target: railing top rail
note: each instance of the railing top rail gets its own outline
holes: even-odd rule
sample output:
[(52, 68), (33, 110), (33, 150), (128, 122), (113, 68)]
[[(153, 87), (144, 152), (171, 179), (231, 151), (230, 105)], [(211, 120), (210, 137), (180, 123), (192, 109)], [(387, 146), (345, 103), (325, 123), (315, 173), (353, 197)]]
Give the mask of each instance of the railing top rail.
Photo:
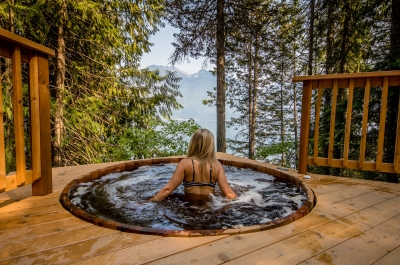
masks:
[(11, 32), (0, 28), (0, 40), (3, 40), (9, 43), (15, 43), (27, 49), (32, 50), (33, 50), (46, 54), (50, 57), (54, 57), (55, 55), (55, 51), (49, 48), (22, 37)]
[(400, 76), (400, 70), (397, 70), (393, 71), (389, 71), (367, 72), (355, 73), (333, 74), (322, 75), (302, 76), (297, 76), (293, 77), (292, 81), (295, 82), (299, 82), (311, 80), (316, 80), (335, 79), (356, 78), (378, 77), (399, 76)]

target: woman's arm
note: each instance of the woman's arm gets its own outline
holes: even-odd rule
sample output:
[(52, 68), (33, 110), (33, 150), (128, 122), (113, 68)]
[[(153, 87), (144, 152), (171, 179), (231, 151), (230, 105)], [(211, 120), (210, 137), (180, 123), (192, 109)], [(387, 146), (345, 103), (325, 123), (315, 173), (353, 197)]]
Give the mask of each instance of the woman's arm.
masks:
[(182, 182), (184, 178), (184, 170), (185, 164), (184, 160), (181, 160), (177, 166), (177, 167), (173, 175), (167, 184), (153, 197), (148, 201), (160, 201), (169, 196)]
[(226, 177), (225, 172), (222, 165), (220, 164), (219, 163), (219, 168), (217, 181), (220, 188), (224, 195), (230, 199), (233, 199), (237, 197), (237, 195), (232, 189), (227, 181)]

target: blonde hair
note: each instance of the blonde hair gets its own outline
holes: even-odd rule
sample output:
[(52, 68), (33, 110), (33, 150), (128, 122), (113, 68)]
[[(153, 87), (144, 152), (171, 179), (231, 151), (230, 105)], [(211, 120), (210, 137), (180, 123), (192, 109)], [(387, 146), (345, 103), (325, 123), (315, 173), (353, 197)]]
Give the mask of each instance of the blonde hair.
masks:
[(216, 152), (214, 142), (214, 136), (209, 130), (205, 129), (198, 129), (192, 136), (189, 145), (187, 156), (187, 158), (196, 159), (199, 163), (199, 176), (205, 176), (207, 169), (207, 163), (213, 163), (217, 162), (216, 156)]

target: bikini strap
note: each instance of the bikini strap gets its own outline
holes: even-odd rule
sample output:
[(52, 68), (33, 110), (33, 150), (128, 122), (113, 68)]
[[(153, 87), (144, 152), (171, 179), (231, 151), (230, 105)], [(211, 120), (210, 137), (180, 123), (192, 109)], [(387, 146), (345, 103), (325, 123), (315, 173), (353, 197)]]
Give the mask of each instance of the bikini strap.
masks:
[(191, 158), (192, 162), (193, 174), (193, 178), (192, 182), (194, 182), (195, 178), (195, 170), (193, 158), (192, 160)]
[(210, 162), (210, 183), (212, 183), (212, 162)]

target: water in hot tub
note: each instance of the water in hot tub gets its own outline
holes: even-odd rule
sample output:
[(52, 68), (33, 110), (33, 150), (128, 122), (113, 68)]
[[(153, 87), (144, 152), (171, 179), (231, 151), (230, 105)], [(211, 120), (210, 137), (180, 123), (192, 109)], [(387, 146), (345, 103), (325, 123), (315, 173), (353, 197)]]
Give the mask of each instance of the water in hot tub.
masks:
[(288, 215), (296, 211), (306, 200), (306, 195), (300, 188), (291, 184), (279, 181), (273, 176), (248, 169), (239, 169), (235, 167), (224, 166), (227, 178), (233, 190), (238, 194), (238, 198), (231, 200), (223, 196), (217, 185), (215, 195), (211, 195), (210, 201), (201, 204), (184, 201), (184, 192), (182, 184), (168, 197), (164, 200), (159, 202), (148, 202), (147, 200), (156, 194), (160, 188), (166, 184), (172, 175), (177, 164), (166, 164), (164, 165), (143, 166), (131, 172), (112, 173), (94, 181), (80, 184), (71, 191), (70, 198), (75, 205), (87, 212), (100, 217), (119, 222), (138, 226), (165, 229), (220, 229), (235, 228), (268, 222)]

